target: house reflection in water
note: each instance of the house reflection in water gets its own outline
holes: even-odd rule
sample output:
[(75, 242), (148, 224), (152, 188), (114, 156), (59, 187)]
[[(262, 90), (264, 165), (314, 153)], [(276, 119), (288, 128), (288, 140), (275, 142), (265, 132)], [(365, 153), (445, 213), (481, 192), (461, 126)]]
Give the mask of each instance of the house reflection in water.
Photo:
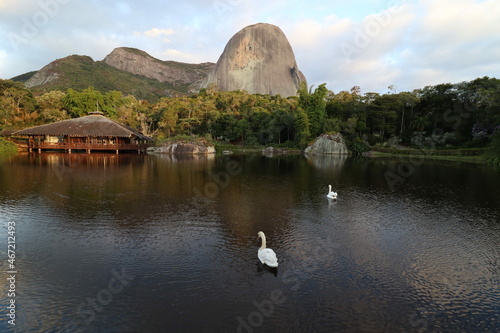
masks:
[(44, 150), (54, 150), (65, 151), (69, 153), (80, 151), (88, 153), (95, 151), (112, 151), (117, 154), (120, 152), (144, 152), (153, 140), (134, 129), (126, 125), (119, 123), (104, 116), (102, 112), (96, 111), (87, 116), (24, 129), (16, 132), (12, 135), (19, 137), (28, 137), (26, 148), (30, 151), (42, 152)]

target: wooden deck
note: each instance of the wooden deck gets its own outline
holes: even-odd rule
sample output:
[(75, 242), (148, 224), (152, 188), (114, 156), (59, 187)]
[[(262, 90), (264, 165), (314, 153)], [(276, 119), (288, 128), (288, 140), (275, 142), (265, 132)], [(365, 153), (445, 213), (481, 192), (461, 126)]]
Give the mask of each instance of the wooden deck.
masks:
[(87, 143), (72, 143), (62, 142), (58, 143), (44, 142), (29, 142), (27, 146), (29, 151), (37, 151), (41, 152), (43, 150), (62, 150), (66, 151), (70, 153), (76, 150), (83, 150), (89, 153), (92, 151), (114, 151), (117, 153), (120, 151), (135, 151), (139, 153), (144, 152), (151, 145), (143, 144), (138, 145), (136, 144), (109, 144)]

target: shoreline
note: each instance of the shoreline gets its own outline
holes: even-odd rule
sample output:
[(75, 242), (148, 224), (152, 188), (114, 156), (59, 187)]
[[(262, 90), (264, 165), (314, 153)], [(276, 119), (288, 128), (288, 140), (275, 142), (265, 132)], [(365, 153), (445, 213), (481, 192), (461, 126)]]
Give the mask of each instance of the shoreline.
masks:
[(464, 153), (465, 149), (455, 149), (457, 150), (450, 149), (445, 151), (433, 150), (411, 149), (399, 150), (391, 150), (391, 152), (383, 151), (377, 149), (370, 151), (369, 156), (372, 158), (421, 158), (429, 160), (440, 160), (472, 163), (481, 165), (485, 165), (484, 156), (484, 151), (481, 153), (476, 153), (480, 150), (475, 150), (473, 154)]

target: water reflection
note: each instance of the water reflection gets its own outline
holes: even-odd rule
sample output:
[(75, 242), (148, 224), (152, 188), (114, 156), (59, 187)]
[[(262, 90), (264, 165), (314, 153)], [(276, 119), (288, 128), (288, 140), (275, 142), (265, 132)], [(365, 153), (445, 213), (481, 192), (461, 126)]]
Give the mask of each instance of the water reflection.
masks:
[[(15, 220), (19, 239), (19, 331), (34, 332), (74, 331), (74, 324), (89, 332), (148, 331), (225, 332), (236, 331), (243, 321), (253, 331), (274, 332), (308, 331), (314, 332), (497, 331), (500, 295), (499, 285), (500, 211), (498, 207), (500, 176), (483, 169), (431, 163), (423, 165), (392, 192), (383, 174), (388, 170), (397, 170), (399, 161), (385, 160), (323, 159), (312, 161), (302, 156), (283, 156), (237, 155), (213, 157), (176, 158), (166, 155), (25, 154), (0, 160), (0, 222)], [(268, 236), (268, 245), (276, 251), (280, 263), (279, 270), (271, 271), (258, 262), (256, 234), (262, 229)], [(108, 302), (106, 291), (114, 273), (123, 270), (134, 279)], [(258, 307), (268, 304), (273, 290), (282, 295), (268, 317)], [(99, 296), (107, 303), (90, 319), (88, 301)], [(0, 331), (7, 327), (5, 313), (6, 295), (0, 295)], [(330, 182), (339, 193), (338, 201), (329, 201), (325, 196)], [(5, 273), (7, 263), (3, 259), (0, 268)]]
[(266, 272), (273, 275), (275, 277), (279, 276), (278, 275), (278, 269), (280, 269), (275, 267), (273, 268), (269, 267), (259, 262), (257, 262), (257, 266), (256, 264), (258, 274), (259, 273), (264, 272)]
[(329, 207), (333, 206), (337, 204), (337, 199), (326, 198)]
[(349, 157), (346, 155), (314, 155), (304, 154), (308, 161), (318, 168), (323, 169), (341, 169), (344, 164)]

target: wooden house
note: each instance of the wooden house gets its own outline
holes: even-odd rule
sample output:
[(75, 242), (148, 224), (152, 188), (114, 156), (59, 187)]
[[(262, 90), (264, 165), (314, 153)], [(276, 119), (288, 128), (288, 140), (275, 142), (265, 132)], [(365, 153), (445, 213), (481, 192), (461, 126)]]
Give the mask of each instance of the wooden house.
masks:
[(27, 147), (29, 151), (34, 151), (41, 152), (45, 150), (56, 150), (65, 151), (69, 153), (80, 151), (88, 153), (95, 151), (112, 151), (117, 154), (120, 152), (144, 152), (153, 140), (130, 127), (105, 117), (101, 112), (96, 111), (87, 116), (66, 120), (44, 125), (32, 127), (14, 132), (13, 135), (19, 137), (27, 137)]

